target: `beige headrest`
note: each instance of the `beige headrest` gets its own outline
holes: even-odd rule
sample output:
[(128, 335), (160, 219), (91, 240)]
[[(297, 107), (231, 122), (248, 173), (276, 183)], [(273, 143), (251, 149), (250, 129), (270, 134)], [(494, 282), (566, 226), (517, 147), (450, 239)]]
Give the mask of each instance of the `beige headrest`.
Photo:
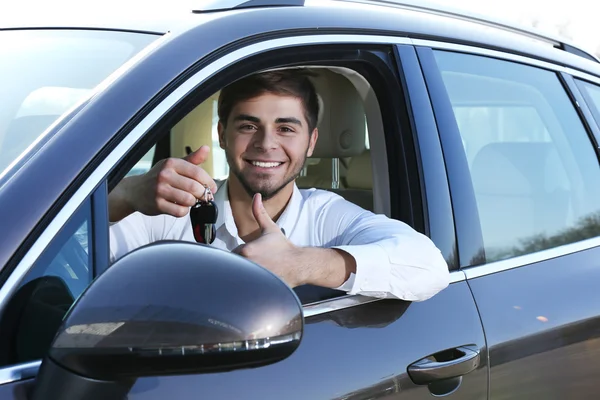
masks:
[(312, 158), (338, 158), (351, 157), (362, 153), (365, 147), (366, 128), (365, 123), (365, 113), (362, 100), (358, 92), (352, 83), (342, 75), (325, 69), (319, 69), (316, 77), (311, 78), (315, 86), (320, 102), (319, 124), (318, 122), (319, 135)]
[(363, 153), (352, 158), (350, 162), (346, 178), (348, 188), (357, 189), (364, 189), (368, 190), (373, 188), (373, 182), (371, 158), (369, 149), (363, 152)]

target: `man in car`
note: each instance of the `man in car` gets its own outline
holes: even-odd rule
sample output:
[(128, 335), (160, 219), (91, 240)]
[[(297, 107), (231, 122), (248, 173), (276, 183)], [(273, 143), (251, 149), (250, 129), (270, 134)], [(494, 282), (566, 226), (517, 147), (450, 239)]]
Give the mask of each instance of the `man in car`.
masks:
[(113, 260), (140, 246), (163, 239), (195, 241), (188, 213), (198, 200), (208, 196), (207, 187), (213, 194), (219, 213), (213, 246), (235, 252), (270, 270), (292, 287), (309, 284), (342, 290), (348, 293), (420, 301), (430, 298), (449, 284), (449, 273), (446, 262), (431, 240), (402, 222), (366, 211), (336, 194), (323, 190), (311, 189), (299, 190), (295, 181), (318, 140), (317, 124), (319, 105), (315, 89), (307, 75), (297, 71), (288, 70), (251, 75), (221, 90), (218, 107), (220, 147), (224, 149), (230, 172), (228, 178), (218, 185), (200, 165), (205, 161), (210, 148), (203, 146), (183, 159), (171, 158), (160, 161), (146, 174), (124, 178), (109, 195), (109, 210), (111, 223), (111, 256)]

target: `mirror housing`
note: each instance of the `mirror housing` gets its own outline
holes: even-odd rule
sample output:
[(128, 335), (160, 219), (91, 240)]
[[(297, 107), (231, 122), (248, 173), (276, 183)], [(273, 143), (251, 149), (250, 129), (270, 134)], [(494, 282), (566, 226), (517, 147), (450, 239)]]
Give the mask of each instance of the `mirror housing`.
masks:
[(118, 260), (89, 286), (75, 303), (65, 318), (42, 365), (34, 392), (45, 399), (76, 399), (72, 393), (52, 398), (49, 393), (62, 386), (59, 381), (78, 379), (87, 383), (69, 383), (71, 387), (83, 387), (82, 395), (87, 399), (99, 398), (100, 387), (109, 388), (105, 393), (128, 391), (137, 378), (158, 375), (193, 374), (256, 367), (278, 362), (290, 356), (300, 344), (304, 325), (302, 307), (298, 298), (290, 288), (273, 273), (238, 255), (196, 243), (164, 241), (139, 248)]

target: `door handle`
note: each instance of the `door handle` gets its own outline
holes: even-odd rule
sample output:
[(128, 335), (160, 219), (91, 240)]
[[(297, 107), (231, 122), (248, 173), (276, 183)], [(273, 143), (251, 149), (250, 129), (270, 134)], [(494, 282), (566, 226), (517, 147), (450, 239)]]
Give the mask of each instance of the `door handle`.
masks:
[(426, 385), (440, 380), (458, 377), (471, 372), (479, 366), (480, 360), (480, 353), (476, 345), (467, 345), (443, 351), (415, 362), (408, 367), (408, 373), (412, 381), (418, 385)]

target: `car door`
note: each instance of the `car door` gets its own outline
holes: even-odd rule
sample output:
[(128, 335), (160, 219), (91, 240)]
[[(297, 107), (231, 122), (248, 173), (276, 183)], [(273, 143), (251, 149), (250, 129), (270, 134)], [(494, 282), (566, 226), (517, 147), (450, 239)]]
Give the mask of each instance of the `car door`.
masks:
[[(304, 308), (306, 324), (302, 344), (295, 354), (280, 363), (260, 368), (205, 375), (144, 378), (137, 381), (128, 398), (132, 400), (202, 397), (229, 399), (281, 399), (363, 399), (372, 398), (425, 399), (433, 395), (459, 399), (481, 399), (487, 396), (487, 350), (481, 322), (464, 273), (456, 268), (456, 241), (446, 174), (436, 125), (414, 49), (405, 43), (398, 52), (386, 38), (359, 36), (364, 59), (347, 67), (366, 64), (381, 107), (381, 120), (385, 122), (385, 146), (379, 149), (371, 148), (375, 158), (387, 158), (390, 187), (386, 189), (392, 217), (405, 220), (432, 237), (448, 261), (452, 279), (451, 285), (428, 301), (411, 303), (398, 300), (382, 300), (359, 296), (343, 296), (307, 303)], [(270, 40), (240, 48), (224, 57), (197, 64), (194, 71), (186, 71), (185, 78), (174, 80), (171, 93), (132, 118), (133, 123), (121, 131), (119, 144), (111, 143), (100, 160), (94, 160), (94, 172), (88, 174), (72, 193), (63, 214), (77, 210), (93, 187), (110, 188), (148, 152), (169, 122), (189, 109), (190, 100), (204, 97), (242, 74), (293, 63), (318, 64), (336, 56), (334, 45), (339, 44), (342, 54), (357, 54), (357, 49), (344, 46), (358, 40), (355, 35), (313, 36)], [(4, 398), (21, 398), (23, 391), (22, 379), (35, 375), (35, 360), (28, 365), (8, 365), (0, 394)], [(107, 228), (107, 197), (99, 197), (95, 203), (90, 225)], [(74, 123), (64, 129), (63, 136), (80, 135), (89, 125)], [(122, 93), (132, 90), (125, 79), (113, 83), (109, 90)], [(80, 120), (88, 119), (103, 106), (101, 101), (86, 109)], [(113, 109), (127, 109), (126, 100), (109, 95)], [(129, 72), (148, 71), (148, 66), (142, 61)], [(61, 234), (51, 226), (44, 237)], [(99, 255), (106, 261), (106, 250)]]
[[(351, 399), (384, 398), (413, 399), (428, 398), (432, 395), (445, 395), (449, 398), (480, 399), (487, 396), (487, 364), (484, 334), (472, 295), (461, 271), (453, 271), (452, 285), (431, 299), (420, 303), (411, 303), (398, 300), (380, 300), (358, 296), (344, 296), (306, 303), (304, 307), (306, 323), (302, 345), (290, 358), (276, 364), (259, 368), (196, 376), (159, 377), (139, 379), (129, 394), (131, 400), (141, 399), (185, 398), (192, 393), (216, 399), (244, 398), (329, 399)], [(361, 36), (361, 63), (369, 64), (370, 83), (375, 87), (388, 138), (382, 154), (372, 145), (373, 158), (396, 156), (402, 160), (406, 157), (409, 168), (391, 163), (389, 193), (398, 193), (402, 182), (418, 177), (419, 181), (411, 188), (412, 192), (389, 198), (406, 206), (416, 199), (428, 199), (400, 212), (398, 204), (391, 204), (396, 214), (411, 215), (414, 221), (430, 219), (422, 225), (439, 244), (449, 261), (450, 267), (454, 267), (454, 231), (451, 213), (436, 218), (451, 207), (443, 165), (440, 161), (441, 150), (431, 109), (426, 92), (417, 92), (425, 87), (414, 52), (408, 45), (406, 61), (402, 60), (403, 70), (396, 69), (398, 59), (391, 58), (393, 47), (382, 50)], [(262, 47), (267, 49), (255, 54), (249, 49), (242, 49), (244, 59), (262, 69), (282, 66), (286, 63), (324, 65), (322, 44), (327, 43), (327, 57), (343, 59), (343, 50), (337, 50), (334, 44), (355, 40), (357, 37), (336, 38), (328, 36), (313, 36), (309, 42), (304, 38), (294, 38), (286, 49), (275, 50), (278, 40), (263, 43)], [(423, 177), (419, 173), (413, 146), (399, 147), (400, 136), (409, 143), (417, 143), (416, 132), (422, 160)], [(413, 97), (404, 96), (401, 81), (419, 85)], [(228, 79), (233, 79), (242, 65), (234, 62), (225, 69)], [(202, 82), (193, 77), (185, 85), (202, 92)], [(178, 103), (185, 104), (184, 97), (170, 100), (175, 104), (163, 107), (176, 111)], [(217, 79), (210, 87), (221, 87), (226, 81)], [(353, 62), (343, 66), (361, 71)], [(391, 44), (368, 37), (375, 44)], [(403, 171), (413, 178), (401, 177), (397, 171)], [(161, 125), (149, 120), (144, 126)], [(208, 98), (213, 93), (204, 93), (200, 98)], [(259, 63), (257, 56), (270, 63)]]
[(489, 350), (491, 399), (558, 399), (591, 398), (597, 396), (596, 377), (600, 369), (598, 331), (600, 324), (600, 293), (596, 290), (600, 275), (599, 247), (600, 173), (594, 137), (588, 129), (594, 122), (583, 118), (590, 113), (583, 102), (574, 103), (567, 76), (560, 66), (486, 50), (445, 45), (433, 48), (419, 48), (419, 54), (431, 93), (438, 122), (444, 121), (444, 154), (452, 154), (453, 162), (448, 164), (453, 201), (457, 192), (468, 201), (453, 202), (463, 215), (464, 224), (457, 223), (458, 240), (470, 249), (479, 249), (475, 257), (470, 253), (460, 257), (461, 267), (466, 274), (483, 321)]

